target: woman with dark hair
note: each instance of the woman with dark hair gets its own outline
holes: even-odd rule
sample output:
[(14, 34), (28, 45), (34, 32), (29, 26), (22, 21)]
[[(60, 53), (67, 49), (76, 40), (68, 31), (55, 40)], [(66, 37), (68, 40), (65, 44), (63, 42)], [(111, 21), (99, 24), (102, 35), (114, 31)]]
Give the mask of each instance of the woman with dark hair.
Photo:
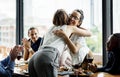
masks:
[(96, 67), (98, 66), (91, 64), (90, 67), (93, 72), (107, 72), (113, 74), (120, 74), (120, 33), (115, 33), (111, 35), (110, 35), (106, 43), (106, 51), (108, 51), (108, 61), (103, 67), (99, 68)]

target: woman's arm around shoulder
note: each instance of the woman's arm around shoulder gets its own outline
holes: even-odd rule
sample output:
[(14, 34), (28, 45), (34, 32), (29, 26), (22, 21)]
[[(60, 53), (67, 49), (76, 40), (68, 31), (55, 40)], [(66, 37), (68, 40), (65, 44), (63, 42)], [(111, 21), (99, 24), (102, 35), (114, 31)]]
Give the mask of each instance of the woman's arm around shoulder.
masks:
[(90, 31), (86, 29), (81, 27), (79, 28), (75, 26), (72, 26), (72, 31), (73, 29), (72, 33), (75, 34), (80, 35), (78, 36), (90, 37), (92, 35), (91, 31)]

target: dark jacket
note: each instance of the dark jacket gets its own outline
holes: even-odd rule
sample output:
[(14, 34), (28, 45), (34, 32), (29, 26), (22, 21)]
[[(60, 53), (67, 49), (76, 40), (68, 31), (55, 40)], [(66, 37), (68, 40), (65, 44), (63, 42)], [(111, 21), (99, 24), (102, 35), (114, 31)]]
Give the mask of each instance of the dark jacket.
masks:
[(37, 41), (34, 43), (29, 39), (29, 40), (31, 43), (31, 48), (36, 52), (38, 50), (39, 46), (43, 45), (42, 44), (43, 38), (39, 37)]
[(106, 65), (101, 68), (98, 68), (97, 71), (100, 72), (100, 71), (103, 72), (107, 72), (113, 74), (120, 74), (120, 50), (118, 49), (114, 49), (113, 51), (109, 51), (108, 54), (108, 61)]

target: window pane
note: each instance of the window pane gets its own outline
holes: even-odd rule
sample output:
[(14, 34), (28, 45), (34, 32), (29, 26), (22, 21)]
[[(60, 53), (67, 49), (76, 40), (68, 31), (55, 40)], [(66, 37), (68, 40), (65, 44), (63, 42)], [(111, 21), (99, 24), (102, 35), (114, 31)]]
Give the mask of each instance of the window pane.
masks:
[[(15, 34), (16, 30), (16, 0), (0, 0), (0, 54), (2, 53), (2, 54), (6, 56), (9, 52), (11, 47), (13, 47), (16, 43), (15, 38), (16, 40), (16, 32)], [(0, 58), (1, 60), (2, 56), (2, 55), (0, 55)]]
[(120, 7), (120, 3), (119, 5), (120, 1), (118, 0), (113, 0), (113, 33), (120, 33), (120, 9), (119, 11)]
[[(49, 27), (53, 25), (52, 23), (52, 19), (54, 14), (57, 9), (61, 9), (61, 8), (66, 10), (69, 14), (70, 13), (74, 10), (77, 9), (82, 9), (84, 12), (85, 17), (83, 22), (82, 26), (91, 30), (93, 33), (92, 37), (85, 38), (87, 39), (87, 43), (89, 47), (93, 52), (96, 55), (100, 55), (101, 57), (102, 53), (102, 0), (25, 0), (24, 3), (24, 37), (28, 37), (27, 34), (28, 28), (32, 26), (34, 26), (38, 28), (39, 30), (40, 36), (43, 36), (47, 31)], [(102, 58), (98, 58), (101, 59), (96, 61), (102, 61)]]

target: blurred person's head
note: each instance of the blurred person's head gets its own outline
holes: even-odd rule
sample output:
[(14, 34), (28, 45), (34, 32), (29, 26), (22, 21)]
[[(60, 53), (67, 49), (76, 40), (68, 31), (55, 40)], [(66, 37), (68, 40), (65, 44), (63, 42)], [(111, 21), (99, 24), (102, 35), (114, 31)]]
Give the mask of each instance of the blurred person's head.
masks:
[(84, 14), (82, 10), (77, 9), (75, 10), (70, 14), (69, 21), (69, 25), (80, 27), (82, 23), (84, 18)]
[(61, 9), (58, 9), (55, 13), (53, 19), (53, 23), (56, 27), (57, 26), (67, 25), (68, 21), (68, 14), (64, 11), (66, 10)]
[(32, 41), (33, 42), (37, 41), (39, 32), (38, 33), (38, 29), (34, 27), (30, 27), (32, 28), (29, 28), (28, 33), (28, 35)]
[(111, 35), (110, 35), (106, 43), (106, 49), (107, 51), (111, 51), (115, 49), (120, 49), (120, 33), (115, 33)]

